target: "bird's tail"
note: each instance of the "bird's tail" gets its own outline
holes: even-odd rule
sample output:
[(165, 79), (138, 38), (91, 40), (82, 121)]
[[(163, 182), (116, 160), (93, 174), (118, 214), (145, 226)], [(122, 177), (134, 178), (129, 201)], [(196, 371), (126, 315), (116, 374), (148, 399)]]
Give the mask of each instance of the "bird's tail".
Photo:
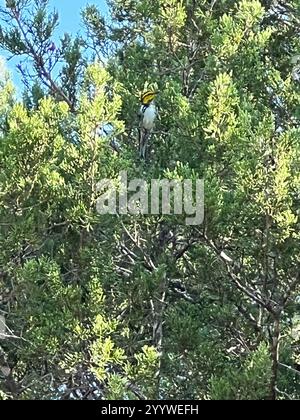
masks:
[(150, 134), (150, 131), (149, 131), (144, 128), (140, 128), (139, 133), (139, 148), (140, 158), (144, 160), (146, 159), (147, 150), (148, 142)]

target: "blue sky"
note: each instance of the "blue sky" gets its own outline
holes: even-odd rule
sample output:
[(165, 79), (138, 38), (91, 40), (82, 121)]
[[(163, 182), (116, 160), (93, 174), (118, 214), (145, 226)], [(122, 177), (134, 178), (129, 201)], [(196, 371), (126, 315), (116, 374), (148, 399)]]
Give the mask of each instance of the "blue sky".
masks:
[[(82, 29), (81, 18), (81, 12), (84, 7), (90, 4), (96, 4), (103, 14), (107, 14), (108, 10), (106, 3), (106, 0), (49, 0), (49, 4), (50, 8), (54, 8), (58, 11), (60, 19), (59, 20), (59, 26), (55, 34), (55, 38), (58, 38), (66, 32), (73, 34), (75, 34)], [(7, 63), (9, 69), (12, 75), (12, 78), (17, 89), (20, 87), (20, 77), (16, 70), (16, 66), (19, 62), (19, 59), (14, 59)], [(0, 0), (0, 6), (5, 6), (5, 0)], [(2, 55), (6, 56), (7, 55), (0, 51), (0, 56)]]
[(59, 31), (63, 32), (70, 32), (74, 33), (80, 29), (80, 12), (85, 6), (89, 4), (93, 4), (97, 5), (102, 12), (105, 13), (107, 12), (106, 0), (50, 0), (49, 4), (53, 7), (58, 10), (60, 17), (60, 26)]
[[(62, 33), (67, 32), (71, 32), (73, 33), (80, 29), (80, 18), (81, 10), (86, 6), (90, 4), (96, 4), (103, 13), (107, 13), (107, 9), (106, 0), (49, 0), (50, 7), (54, 8), (59, 11), (60, 19), (60, 24), (59, 31)], [(5, 6), (5, 0), (0, 0), (0, 6)]]

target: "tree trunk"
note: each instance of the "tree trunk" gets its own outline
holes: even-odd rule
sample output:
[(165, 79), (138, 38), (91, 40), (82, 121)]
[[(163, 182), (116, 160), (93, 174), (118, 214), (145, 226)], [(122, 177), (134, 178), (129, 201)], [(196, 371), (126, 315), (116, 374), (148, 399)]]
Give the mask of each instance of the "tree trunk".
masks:
[(268, 399), (271, 400), (276, 400), (277, 398), (277, 382), (278, 378), (279, 360), (279, 356), (280, 334), (280, 318), (278, 317), (279, 318), (275, 318), (273, 326), (273, 333), (270, 340), (270, 347), (272, 364), (270, 384), (270, 394)]
[(161, 370), (161, 365), (163, 353), (163, 330), (164, 316), (166, 304), (167, 280), (166, 272), (162, 277), (158, 290), (158, 292), (154, 295), (154, 299), (152, 301), (153, 323), (153, 344), (157, 350), (159, 355), (159, 359), (158, 364), (156, 375), (156, 398), (159, 399), (160, 397), (160, 392)]

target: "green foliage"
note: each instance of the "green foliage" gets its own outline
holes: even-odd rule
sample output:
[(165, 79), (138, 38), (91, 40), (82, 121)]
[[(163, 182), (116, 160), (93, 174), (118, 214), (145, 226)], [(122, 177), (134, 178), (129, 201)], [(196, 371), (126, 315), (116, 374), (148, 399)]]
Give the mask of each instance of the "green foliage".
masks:
[(211, 383), (211, 398), (214, 400), (264, 400), (268, 394), (268, 385), (271, 374), (271, 366), (267, 347), (265, 344), (261, 344), (246, 360), (240, 368), (232, 369), (228, 369), (221, 378), (217, 378), (213, 377)]

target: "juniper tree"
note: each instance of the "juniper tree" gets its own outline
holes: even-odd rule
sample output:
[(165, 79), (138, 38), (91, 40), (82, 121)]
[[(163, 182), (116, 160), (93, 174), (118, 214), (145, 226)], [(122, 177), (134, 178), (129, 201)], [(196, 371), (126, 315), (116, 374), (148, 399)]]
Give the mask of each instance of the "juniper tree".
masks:
[[(110, 17), (104, 18), (94, 5), (82, 12), (87, 34), (72, 41), (69, 35), (53, 46), (53, 35), (58, 19), (57, 14), (48, 11), (48, 1), (7, 2), (1, 26), (0, 46), (23, 60), (19, 68), (26, 82), (26, 94), (22, 104), (13, 99), (9, 82), (3, 85), (0, 102), (3, 125), (0, 144), (1, 164), (1, 310), (12, 338), (1, 340), (2, 390), (8, 398), (74, 398), (255, 399), (298, 398), (299, 339), (297, 318), (299, 287), (299, 126), (299, 43), (297, 25), (299, 14), (298, 2), (164, 0), (110, 1)], [(185, 225), (185, 216), (121, 216), (99, 215), (96, 210), (97, 182), (110, 177), (118, 186), (120, 170), (126, 170), (129, 178), (184, 180), (204, 178), (205, 184), (205, 219), (202, 225), (194, 227)], [(158, 90), (159, 119), (150, 140), (149, 162), (140, 161), (138, 151), (138, 94), (149, 87)], [(114, 153), (110, 145), (113, 137), (121, 144), (120, 153)], [(109, 135), (102, 129), (109, 124)]]

